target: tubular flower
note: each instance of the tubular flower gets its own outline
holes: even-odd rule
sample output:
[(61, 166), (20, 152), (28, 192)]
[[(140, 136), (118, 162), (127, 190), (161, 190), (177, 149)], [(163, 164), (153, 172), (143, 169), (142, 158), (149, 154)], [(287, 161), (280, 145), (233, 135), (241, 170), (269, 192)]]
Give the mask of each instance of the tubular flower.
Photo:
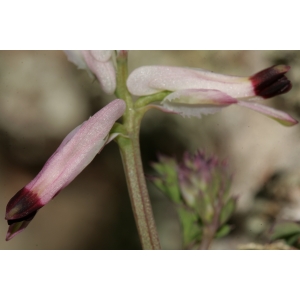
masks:
[(129, 75), (127, 82), (127, 86), (129, 90), (133, 95), (142, 96), (149, 95), (164, 91), (168, 91), (173, 92), (164, 98), (161, 104), (164, 110), (190, 116), (196, 116), (201, 117), (201, 115), (214, 113), (218, 111), (223, 107), (231, 104), (235, 104), (246, 107), (266, 115), (278, 121), (284, 125), (290, 126), (299, 123), (286, 113), (257, 103), (255, 101), (261, 100), (288, 92), (292, 86), (290, 82), (284, 74), (291, 68), (289, 66), (281, 65), (277, 65), (264, 70), (249, 77), (240, 77), (223, 75), (200, 69), (160, 66), (146, 66), (138, 68)]
[(80, 69), (86, 69), (90, 75), (93, 73), (95, 74), (98, 80), (103, 91), (109, 94), (113, 94), (116, 88), (116, 73), (114, 64), (113, 59), (114, 52), (110, 50), (80, 50), (82, 51), (76, 50), (67, 50), (65, 52), (69, 60), (76, 65)]
[(8, 222), (9, 228), (7, 233), (6, 240), (9, 240), (26, 228), (35, 215), (37, 211), (45, 205), (51, 200), (77, 176), (93, 159), (110, 140), (109, 133), (116, 120), (122, 116), (125, 110), (125, 102), (117, 98), (68, 134), (54, 153), (48, 160), (38, 175), (28, 184), (13, 196), (7, 205), (5, 218)]

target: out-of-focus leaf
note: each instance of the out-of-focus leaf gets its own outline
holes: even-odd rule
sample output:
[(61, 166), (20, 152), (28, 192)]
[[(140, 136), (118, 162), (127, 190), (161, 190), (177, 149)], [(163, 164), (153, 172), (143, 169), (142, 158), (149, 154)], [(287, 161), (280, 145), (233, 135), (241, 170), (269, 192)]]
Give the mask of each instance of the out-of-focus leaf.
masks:
[(271, 240), (286, 238), (292, 235), (300, 233), (300, 225), (294, 222), (282, 222), (284, 223), (280, 223), (276, 224), (273, 230), (273, 232), (271, 236)]
[(161, 179), (157, 177), (154, 177), (150, 179), (155, 186), (162, 192), (165, 194), (167, 194), (167, 189), (164, 184), (163, 181), (162, 179), (161, 181)]
[(231, 231), (232, 227), (229, 225), (225, 225), (223, 226), (219, 229), (215, 235), (215, 238), (220, 238), (226, 236)]
[(219, 217), (220, 225), (222, 225), (226, 222), (227, 222), (229, 218), (230, 218), (234, 211), (236, 206), (236, 199), (234, 198), (232, 198), (227, 201), (227, 202), (223, 207), (221, 211), (220, 218)]
[(181, 201), (181, 197), (178, 180), (177, 175), (177, 166), (176, 162), (173, 158), (169, 158), (164, 156), (160, 156), (160, 162), (151, 164), (153, 165), (151, 166), (158, 172), (159, 176), (156, 176), (150, 180), (155, 184), (155, 186), (163, 192), (168, 197), (176, 203), (180, 203)]
[(300, 233), (293, 235), (286, 239), (287, 244), (293, 246), (291, 245), (299, 246)]
[(232, 227), (229, 225), (225, 225), (223, 226), (219, 229), (215, 235), (215, 239), (216, 237), (217, 239), (225, 236), (230, 232)]
[(192, 242), (200, 242), (202, 238), (202, 228), (201, 224), (199, 224), (197, 216), (194, 212), (189, 211), (184, 208), (178, 208), (178, 212), (181, 224), (183, 231), (183, 242), (184, 248), (188, 247)]
[(212, 201), (209, 195), (208, 195), (204, 193), (201, 199), (201, 200), (196, 203), (196, 210), (198, 214), (201, 218), (202, 222), (207, 224), (211, 223), (214, 215), (214, 210), (212, 205)]
[[(183, 157), (182, 162), (177, 162), (175, 158), (159, 155), (157, 163), (151, 164), (158, 174), (152, 182), (173, 201), (176, 205), (182, 227), (183, 237), (183, 243), (185, 248), (194, 248), (201, 243), (205, 231), (217, 238), (227, 235), (231, 229), (226, 223), (233, 213), (236, 206), (236, 197), (230, 197), (230, 188), (232, 177), (229, 173), (226, 163), (221, 161), (214, 155), (207, 157), (203, 151), (198, 151), (194, 154), (186, 152)], [(209, 241), (213, 237), (209, 236)]]

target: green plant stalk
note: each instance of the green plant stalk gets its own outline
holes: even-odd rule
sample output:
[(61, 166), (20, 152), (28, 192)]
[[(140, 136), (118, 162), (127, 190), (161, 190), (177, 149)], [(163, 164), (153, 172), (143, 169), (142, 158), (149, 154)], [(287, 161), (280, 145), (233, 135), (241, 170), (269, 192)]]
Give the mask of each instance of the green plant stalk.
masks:
[[(219, 219), (221, 211), (221, 205), (216, 205), (214, 208), (214, 215), (212, 221), (208, 224), (204, 224), (203, 230), (203, 234), (200, 246), (199, 245), (199, 250), (208, 250), (212, 242), (219, 227)], [(219, 202), (222, 200), (218, 199), (216, 200)]]
[(208, 250), (212, 241), (213, 241), (216, 231), (215, 227), (211, 225), (208, 225), (203, 228), (203, 237), (200, 245), (199, 250)]
[(147, 96), (140, 97), (135, 103), (134, 106), (136, 108), (140, 108), (145, 106), (154, 102), (158, 102), (162, 101), (165, 97), (172, 93), (173, 92), (167, 91), (161, 91), (163, 92), (158, 92), (158, 93)]
[(185, 208), (182, 208), (182, 207), (178, 205), (177, 207), (177, 211), (181, 225), (182, 233), (182, 239), (183, 249), (189, 249), (190, 247), (190, 242), (189, 235), (191, 228), (191, 223), (187, 221), (189, 221), (190, 215), (188, 215), (188, 213)]
[(140, 151), (139, 137), (140, 125), (142, 117), (147, 110), (147, 108), (141, 109), (134, 109), (131, 96), (127, 89), (126, 82), (128, 74), (127, 67), (127, 52), (120, 52), (117, 58), (117, 83), (116, 96), (126, 101), (126, 111), (123, 117), (123, 128), (127, 131), (127, 136), (118, 136), (116, 140), (119, 146), (122, 158), (125, 173), (130, 197), (133, 211), (140, 239), (143, 249), (148, 250), (160, 250), (160, 245), (158, 236), (152, 211), (151, 203), (149, 197), (143, 170)]
[(140, 118), (134, 118), (134, 119), (130, 127), (132, 126), (131, 130), (129, 130), (130, 134), (130, 138), (118, 137), (117, 141), (119, 145), (128, 187), (132, 206), (134, 215), (143, 249), (152, 250), (156, 250), (160, 249), (160, 245), (150, 202), (142, 165), (140, 152), (139, 137)]

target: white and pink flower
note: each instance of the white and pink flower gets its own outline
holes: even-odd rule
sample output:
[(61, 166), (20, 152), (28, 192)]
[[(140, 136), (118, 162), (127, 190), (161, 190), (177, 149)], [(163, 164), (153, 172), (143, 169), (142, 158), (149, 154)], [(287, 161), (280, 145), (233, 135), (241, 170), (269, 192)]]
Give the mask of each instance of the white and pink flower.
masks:
[(264, 70), (249, 77), (242, 77), (223, 75), (200, 69), (160, 66), (145, 66), (135, 69), (129, 76), (127, 82), (127, 87), (132, 94), (138, 96), (145, 96), (165, 91), (170, 91), (171, 93), (162, 100), (161, 105), (163, 110), (177, 113), (186, 116), (194, 116), (201, 117), (201, 115), (216, 113), (222, 108), (232, 104), (243, 106), (259, 112), (268, 116), (287, 126), (295, 125), (299, 122), (284, 112), (255, 102), (288, 92), (292, 86), (285, 74), (291, 67), (283, 65), (277, 65)]
[(10, 226), (5, 240), (9, 240), (26, 228), (35, 215), (37, 211), (45, 205), (51, 200), (77, 176), (94, 158), (111, 139), (109, 132), (114, 124), (124, 113), (126, 106), (124, 101), (120, 99), (116, 99), (110, 103), (68, 134), (54, 153), (48, 160), (38, 175), (29, 183), (13, 196), (7, 205), (5, 218)]

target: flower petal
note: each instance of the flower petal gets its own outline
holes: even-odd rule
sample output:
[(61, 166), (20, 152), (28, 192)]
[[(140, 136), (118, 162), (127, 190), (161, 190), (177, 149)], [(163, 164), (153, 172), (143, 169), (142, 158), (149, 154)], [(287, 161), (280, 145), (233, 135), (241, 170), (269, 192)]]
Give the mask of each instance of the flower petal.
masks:
[(184, 116), (195, 116), (200, 118), (203, 115), (212, 114), (218, 112), (222, 108), (227, 106), (239, 102), (233, 98), (228, 95), (217, 90), (193, 89), (187, 90), (182, 90), (174, 92), (165, 97), (161, 104), (164, 108), (171, 112), (175, 112)]
[(112, 57), (113, 51), (111, 50), (92, 50), (90, 51), (92, 56), (97, 60), (102, 62), (106, 62)]
[[(109, 94), (113, 94), (116, 88), (116, 73), (115, 69), (114, 64), (111, 58), (111, 52), (95, 51), (90, 51), (84, 50), (86, 51), (82, 51), (83, 56), (87, 64), (90, 69), (96, 76), (98, 80), (103, 91)], [(107, 60), (105, 59), (110, 58)]]
[(80, 69), (86, 69), (88, 68), (86, 63), (80, 50), (66, 50), (64, 51), (69, 61), (73, 63)]
[(254, 96), (251, 82), (246, 78), (221, 75), (206, 70), (186, 68), (161, 66), (145, 66), (134, 70), (129, 76), (127, 83), (127, 87), (132, 94), (139, 96), (151, 94), (166, 90), (175, 91), (186, 89), (210, 89), (219, 90), (233, 97)]
[(251, 109), (261, 113), (275, 120), (285, 126), (292, 126), (298, 124), (299, 122), (293, 118), (288, 114), (282, 111), (257, 103), (251, 102), (239, 101), (237, 104)]
[(135, 95), (140, 96), (153, 94), (164, 90), (171, 91), (175, 91), (187, 89), (201, 89), (218, 90), (234, 98), (240, 99), (257, 98), (261, 97), (266, 98), (286, 92), (290, 89), (291, 85), (287, 78), (283, 75), (288, 71), (289, 66), (275, 66), (260, 72), (250, 77), (242, 77), (223, 75), (200, 69), (160, 66), (145, 66), (135, 69), (129, 76), (127, 82), (127, 86), (130, 92)]
[[(23, 229), (29, 224), (23, 222), (29, 222), (28, 218), (52, 199), (78, 175), (92, 160), (107, 142), (107, 138), (110, 130), (117, 119), (121, 117), (125, 110), (126, 105), (123, 100), (118, 99), (113, 101), (106, 106), (89, 119), (69, 133), (55, 152), (48, 160), (38, 175), (12, 198), (7, 205), (6, 216), (10, 226), (14, 225), (14, 227), (10, 227), (8, 236), (11, 236)], [(23, 224), (13, 225), (18, 222)]]
[(86, 69), (91, 77), (93, 72), (96, 76), (102, 89), (108, 94), (113, 94), (116, 88), (116, 73), (112, 57), (114, 51), (108, 50), (66, 50), (64, 51), (68, 58), (68, 60), (75, 64), (80, 69)]

